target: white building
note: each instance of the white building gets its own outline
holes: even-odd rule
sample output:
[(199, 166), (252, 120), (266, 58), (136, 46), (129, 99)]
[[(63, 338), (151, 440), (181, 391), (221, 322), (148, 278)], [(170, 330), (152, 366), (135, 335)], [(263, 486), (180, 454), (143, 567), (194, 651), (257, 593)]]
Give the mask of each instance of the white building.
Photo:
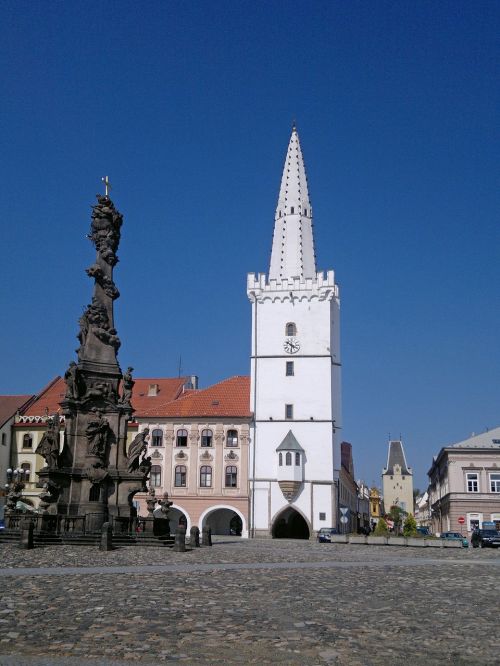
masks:
[(341, 412), (339, 318), (340, 312), (339, 289), (332, 269), (326, 273), (316, 271), (312, 224), (312, 212), (299, 137), (294, 126), (287, 151), (276, 213), (269, 274), (248, 274), (247, 293), (252, 305), (251, 410), (255, 414), (252, 426), (249, 470), (251, 499), (250, 514), (252, 536), (289, 536), (306, 537), (321, 527), (338, 526), (339, 471), (341, 464), (339, 435)]

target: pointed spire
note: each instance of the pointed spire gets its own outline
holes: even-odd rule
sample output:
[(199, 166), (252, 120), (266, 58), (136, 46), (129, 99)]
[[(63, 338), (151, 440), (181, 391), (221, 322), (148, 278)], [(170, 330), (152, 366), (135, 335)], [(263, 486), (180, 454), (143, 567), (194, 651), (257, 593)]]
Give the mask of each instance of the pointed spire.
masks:
[(269, 275), (270, 279), (279, 279), (297, 277), (315, 277), (316, 271), (312, 225), (312, 213), (308, 190), (307, 180), (302, 152), (296, 126), (294, 120), (284, 166), (275, 218), (274, 234)]

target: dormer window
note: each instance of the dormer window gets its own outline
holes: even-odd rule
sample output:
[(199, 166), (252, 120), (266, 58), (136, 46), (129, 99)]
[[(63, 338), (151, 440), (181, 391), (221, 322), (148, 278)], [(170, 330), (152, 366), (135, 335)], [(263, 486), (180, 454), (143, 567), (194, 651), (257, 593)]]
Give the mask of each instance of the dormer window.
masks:
[(155, 383), (156, 384), (150, 384), (148, 388), (148, 397), (154, 397), (158, 395), (159, 386)]

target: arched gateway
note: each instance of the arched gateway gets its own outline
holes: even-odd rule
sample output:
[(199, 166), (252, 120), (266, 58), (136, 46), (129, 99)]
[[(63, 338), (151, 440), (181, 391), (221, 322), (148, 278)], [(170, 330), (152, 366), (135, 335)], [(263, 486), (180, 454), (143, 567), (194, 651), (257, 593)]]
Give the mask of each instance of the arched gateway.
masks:
[(310, 529), (308, 524), (304, 517), (295, 509), (289, 506), (277, 515), (272, 526), (272, 534), (273, 538), (285, 538), (306, 539), (310, 539)]
[(201, 527), (207, 526), (211, 528), (213, 535), (224, 535), (241, 536), (247, 538), (248, 534), (244, 517), (239, 511), (229, 506), (220, 505), (212, 508), (205, 511), (200, 518)]

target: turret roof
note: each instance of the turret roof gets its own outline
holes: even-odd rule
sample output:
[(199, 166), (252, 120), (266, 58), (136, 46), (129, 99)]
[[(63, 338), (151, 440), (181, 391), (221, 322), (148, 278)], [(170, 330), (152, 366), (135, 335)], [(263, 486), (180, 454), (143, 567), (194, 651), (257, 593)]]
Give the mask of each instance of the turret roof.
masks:
[(298, 451), (302, 452), (304, 451), (290, 429), (287, 434), (283, 440), (280, 444), (276, 449), (276, 451)]

